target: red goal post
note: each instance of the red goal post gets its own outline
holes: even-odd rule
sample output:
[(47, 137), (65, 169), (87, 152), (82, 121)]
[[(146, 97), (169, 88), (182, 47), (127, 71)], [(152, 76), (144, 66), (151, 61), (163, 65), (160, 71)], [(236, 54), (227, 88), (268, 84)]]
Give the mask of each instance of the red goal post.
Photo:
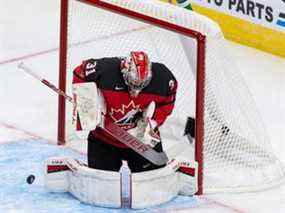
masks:
[[(66, 92), (66, 85), (71, 83), (66, 74), (78, 63), (81, 56), (76, 53), (75, 49), (82, 44), (93, 42), (89, 47), (78, 49), (82, 54), (98, 46), (97, 52), (90, 51), (89, 57), (95, 55), (103, 49), (107, 55), (117, 53), (124, 53), (131, 48), (140, 48), (149, 45), (151, 55), (167, 62), (173, 71), (178, 65), (174, 63), (181, 58), (192, 68), (192, 72), (184, 67), (177, 69), (174, 74), (178, 76), (179, 82), (183, 91), (177, 100), (177, 108), (173, 118), (189, 114), (188, 108), (192, 107), (196, 119), (195, 158), (199, 165), (198, 178), (198, 194), (223, 191), (238, 192), (264, 189), (282, 182), (284, 178), (284, 168), (281, 162), (272, 154), (268, 138), (263, 131), (263, 127), (260, 123), (251, 97), (241, 78), (234, 68), (234, 63), (227, 61), (231, 58), (227, 54), (223, 36), (217, 24), (203, 16), (174, 6), (157, 1), (121, 0), (61, 0), (60, 65), (59, 88)], [(66, 141), (66, 135), (67, 112), (64, 98), (59, 95), (58, 122), (58, 143), (63, 145)], [(183, 92), (190, 93), (190, 89), (194, 96), (193, 101), (186, 101)], [(116, 25), (119, 18), (123, 18), (121, 24), (126, 21), (126, 27), (123, 32), (117, 29), (124, 26)], [(121, 51), (112, 44), (121, 39), (119, 47), (123, 45), (130, 46)], [(129, 31), (127, 25), (133, 26), (132, 19), (139, 27)], [(160, 37), (164, 41), (155, 40), (158, 32), (164, 35)], [(185, 83), (188, 73), (193, 76), (191, 81)], [(134, 37), (130, 34), (138, 31), (144, 35), (140, 37), (136, 33)], [(257, 179), (254, 183), (251, 179), (255, 173)], [(111, 25), (106, 29), (101, 29), (102, 25)], [(116, 35), (117, 39), (113, 40), (110, 35)], [(144, 40), (146, 36), (150, 36), (149, 40)], [(188, 84), (195, 88), (188, 89)], [(92, 36), (88, 37), (90, 28)], [(107, 15), (101, 15), (105, 10)], [(195, 104), (193, 106), (189, 106), (190, 102)], [(179, 130), (174, 127), (174, 133)], [(106, 55), (97, 55), (101, 58)], [(96, 16), (97, 11), (101, 16)], [(178, 44), (180, 49), (175, 49)], [(239, 177), (233, 177), (234, 173)], [(156, 57), (155, 52), (159, 52)], [(243, 95), (238, 95), (239, 91)], [(172, 55), (169, 51), (173, 51)]]

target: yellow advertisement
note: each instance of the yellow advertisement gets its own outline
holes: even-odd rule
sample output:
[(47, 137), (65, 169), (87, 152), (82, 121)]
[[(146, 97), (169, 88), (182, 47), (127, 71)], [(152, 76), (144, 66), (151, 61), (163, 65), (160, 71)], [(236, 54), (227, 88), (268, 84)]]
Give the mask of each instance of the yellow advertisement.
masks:
[(216, 21), (221, 27), (227, 39), (268, 52), (280, 56), (285, 57), (285, 0), (268, 1), (264, 0), (176, 0), (163, 0), (163, 1), (184, 7), (191, 4), (191, 8), (195, 11), (205, 15)]

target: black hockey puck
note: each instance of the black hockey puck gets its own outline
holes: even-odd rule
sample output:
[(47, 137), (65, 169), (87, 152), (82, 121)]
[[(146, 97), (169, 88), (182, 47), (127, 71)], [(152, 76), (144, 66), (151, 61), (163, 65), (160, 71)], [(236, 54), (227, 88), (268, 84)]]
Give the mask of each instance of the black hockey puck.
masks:
[(26, 182), (29, 184), (32, 184), (34, 182), (35, 178), (35, 176), (34, 175), (30, 175), (26, 178)]

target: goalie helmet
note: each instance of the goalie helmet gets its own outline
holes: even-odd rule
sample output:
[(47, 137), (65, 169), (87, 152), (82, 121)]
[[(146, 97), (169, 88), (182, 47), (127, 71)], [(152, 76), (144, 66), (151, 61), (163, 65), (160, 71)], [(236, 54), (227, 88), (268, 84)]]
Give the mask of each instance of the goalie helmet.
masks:
[(152, 76), (151, 63), (149, 60), (148, 56), (145, 52), (139, 51), (134, 51), (130, 53), (129, 57), (125, 58), (122, 63), (122, 67), (121, 72), (122, 70), (124, 80), (126, 84), (129, 88), (131, 92), (135, 92), (136, 95), (144, 88), (150, 83)]

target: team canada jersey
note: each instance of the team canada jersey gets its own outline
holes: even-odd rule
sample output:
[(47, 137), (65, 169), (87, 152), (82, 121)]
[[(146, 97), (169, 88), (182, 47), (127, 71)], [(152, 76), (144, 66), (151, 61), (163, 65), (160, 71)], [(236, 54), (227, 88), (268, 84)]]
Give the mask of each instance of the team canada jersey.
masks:
[[(148, 86), (141, 91), (137, 97), (131, 97), (128, 90), (128, 86), (126, 85), (121, 72), (121, 64), (123, 59), (118, 57), (112, 58), (90, 59), (85, 61), (79, 66), (75, 68), (73, 78), (73, 84), (77, 83), (92, 82), (96, 83), (97, 87), (101, 92), (106, 104), (106, 119), (111, 119), (115, 123), (126, 130), (136, 127), (136, 121), (137, 115), (141, 113), (153, 100), (155, 103), (155, 111), (152, 118), (158, 123), (158, 126), (162, 125), (166, 119), (171, 113), (174, 107), (177, 85), (177, 81), (169, 69), (164, 65), (160, 63), (152, 63), (152, 78)], [(121, 147), (126, 147), (125, 145), (120, 143), (105, 136), (102, 133), (94, 132), (94, 134), (99, 134), (101, 139), (106, 142)]]

